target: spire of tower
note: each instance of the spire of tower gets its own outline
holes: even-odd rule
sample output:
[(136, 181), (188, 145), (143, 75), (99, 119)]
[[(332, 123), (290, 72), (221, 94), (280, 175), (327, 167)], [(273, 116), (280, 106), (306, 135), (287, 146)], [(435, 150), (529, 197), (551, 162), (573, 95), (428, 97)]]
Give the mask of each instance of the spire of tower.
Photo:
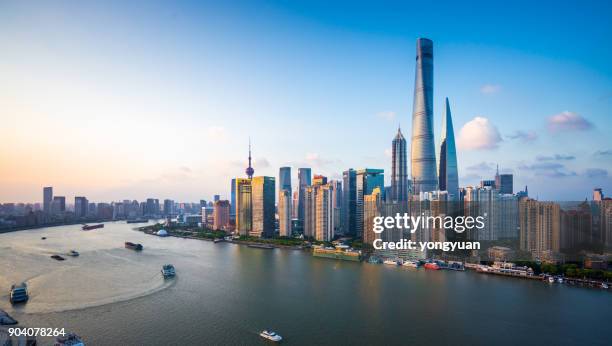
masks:
[(246, 170), (245, 171), (250, 180), (251, 179), (252, 179), (254, 172), (254, 170), (251, 164), (252, 159), (251, 156), (251, 140), (249, 136), (249, 151), (248, 162), (248, 166)]

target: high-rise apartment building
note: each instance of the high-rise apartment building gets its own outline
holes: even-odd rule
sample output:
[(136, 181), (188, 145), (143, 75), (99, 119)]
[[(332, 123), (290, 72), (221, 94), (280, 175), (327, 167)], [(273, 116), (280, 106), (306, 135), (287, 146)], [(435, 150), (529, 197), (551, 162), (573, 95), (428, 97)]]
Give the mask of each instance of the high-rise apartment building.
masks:
[(275, 230), (275, 187), (276, 181), (275, 177), (262, 176), (252, 177), (252, 229), (250, 233), (251, 236), (264, 237), (273, 237)]
[(529, 251), (536, 258), (541, 258), (550, 254), (559, 253), (561, 244), (561, 222), (560, 205), (552, 202), (542, 202), (530, 199), (525, 199), (519, 202), (520, 245), (520, 249), (524, 251)]
[(413, 105), (411, 152), (411, 171), (413, 186), (413, 193), (418, 194), (422, 192), (436, 191), (438, 183), (436, 169), (436, 159), (433, 130), (433, 42), (425, 38), (417, 38), (416, 54), (415, 83)]
[(303, 198), (304, 214), (302, 225), (303, 225), (303, 232), (305, 237), (316, 237), (316, 189), (320, 186), (306, 186), (302, 195)]
[(443, 118), (442, 131), (439, 154), (438, 177), (438, 185), (440, 191), (447, 191), (448, 195), (448, 200), (459, 200), (458, 168), (456, 151), (454, 133), (451, 112), (448, 98), (445, 99), (445, 114)]

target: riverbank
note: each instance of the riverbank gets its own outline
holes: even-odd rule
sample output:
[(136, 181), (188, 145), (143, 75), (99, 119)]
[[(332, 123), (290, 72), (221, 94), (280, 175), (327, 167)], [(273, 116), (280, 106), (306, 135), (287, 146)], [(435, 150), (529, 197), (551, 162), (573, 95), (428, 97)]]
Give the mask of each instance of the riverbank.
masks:
[(118, 221), (122, 220), (109, 220), (99, 219), (97, 220), (82, 220), (70, 222), (66, 222), (50, 223), (37, 225), (25, 226), (6, 228), (0, 228), (0, 234), (28, 230), (32, 230), (45, 228), (52, 227), (57, 227), (74, 225), (92, 223), (100, 223)]
[[(167, 232), (167, 236), (171, 237), (209, 241), (215, 241), (215, 239), (220, 239), (224, 242), (241, 245), (268, 245), (275, 248), (280, 248), (294, 250), (300, 250), (309, 249), (309, 247), (304, 245), (289, 245), (274, 243), (274, 239), (264, 239), (263, 241), (247, 240), (236, 239), (228, 240), (221, 236), (215, 238), (215, 237), (200, 236), (197, 232), (185, 230), (178, 231), (174, 230), (168, 230), (164, 228)], [(159, 237), (157, 234), (158, 229), (152, 226), (137, 227), (136, 229), (146, 234)], [(190, 234), (185, 234), (189, 232)]]

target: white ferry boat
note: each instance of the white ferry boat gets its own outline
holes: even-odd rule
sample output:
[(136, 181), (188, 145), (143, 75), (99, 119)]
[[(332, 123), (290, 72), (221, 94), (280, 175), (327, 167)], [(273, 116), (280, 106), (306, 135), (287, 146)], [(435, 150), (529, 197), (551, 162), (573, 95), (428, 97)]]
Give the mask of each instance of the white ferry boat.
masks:
[(420, 264), (418, 261), (404, 261), (402, 265), (408, 267), (415, 268), (419, 268)]
[(171, 264), (165, 264), (167, 265), (163, 265), (161, 272), (164, 278), (167, 278), (174, 277), (176, 274), (174, 266)]
[(282, 339), (282, 337), (273, 331), (263, 330), (260, 334), (260, 336), (271, 341), (276, 342), (280, 342)]
[(394, 259), (387, 259), (382, 263), (389, 265), (401, 265), (399, 261), (400, 260)]

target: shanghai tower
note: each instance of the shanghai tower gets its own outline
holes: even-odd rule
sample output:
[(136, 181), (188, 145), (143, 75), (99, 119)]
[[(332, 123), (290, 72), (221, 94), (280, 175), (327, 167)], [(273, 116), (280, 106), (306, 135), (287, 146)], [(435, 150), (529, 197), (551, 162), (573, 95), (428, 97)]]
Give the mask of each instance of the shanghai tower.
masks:
[(433, 130), (433, 42), (425, 38), (418, 38), (416, 48), (417, 52), (416, 57), (415, 82), (412, 124), (411, 157), (411, 169), (413, 188), (413, 193), (418, 195), (421, 192), (436, 191), (438, 182), (437, 180), (435, 148)]
[(449, 200), (457, 200), (459, 196), (458, 174), (457, 159), (452, 118), (448, 98), (446, 98), (445, 105), (445, 113), (443, 118), (439, 157), (439, 165), (438, 169), (439, 183), (439, 190), (448, 192)]

